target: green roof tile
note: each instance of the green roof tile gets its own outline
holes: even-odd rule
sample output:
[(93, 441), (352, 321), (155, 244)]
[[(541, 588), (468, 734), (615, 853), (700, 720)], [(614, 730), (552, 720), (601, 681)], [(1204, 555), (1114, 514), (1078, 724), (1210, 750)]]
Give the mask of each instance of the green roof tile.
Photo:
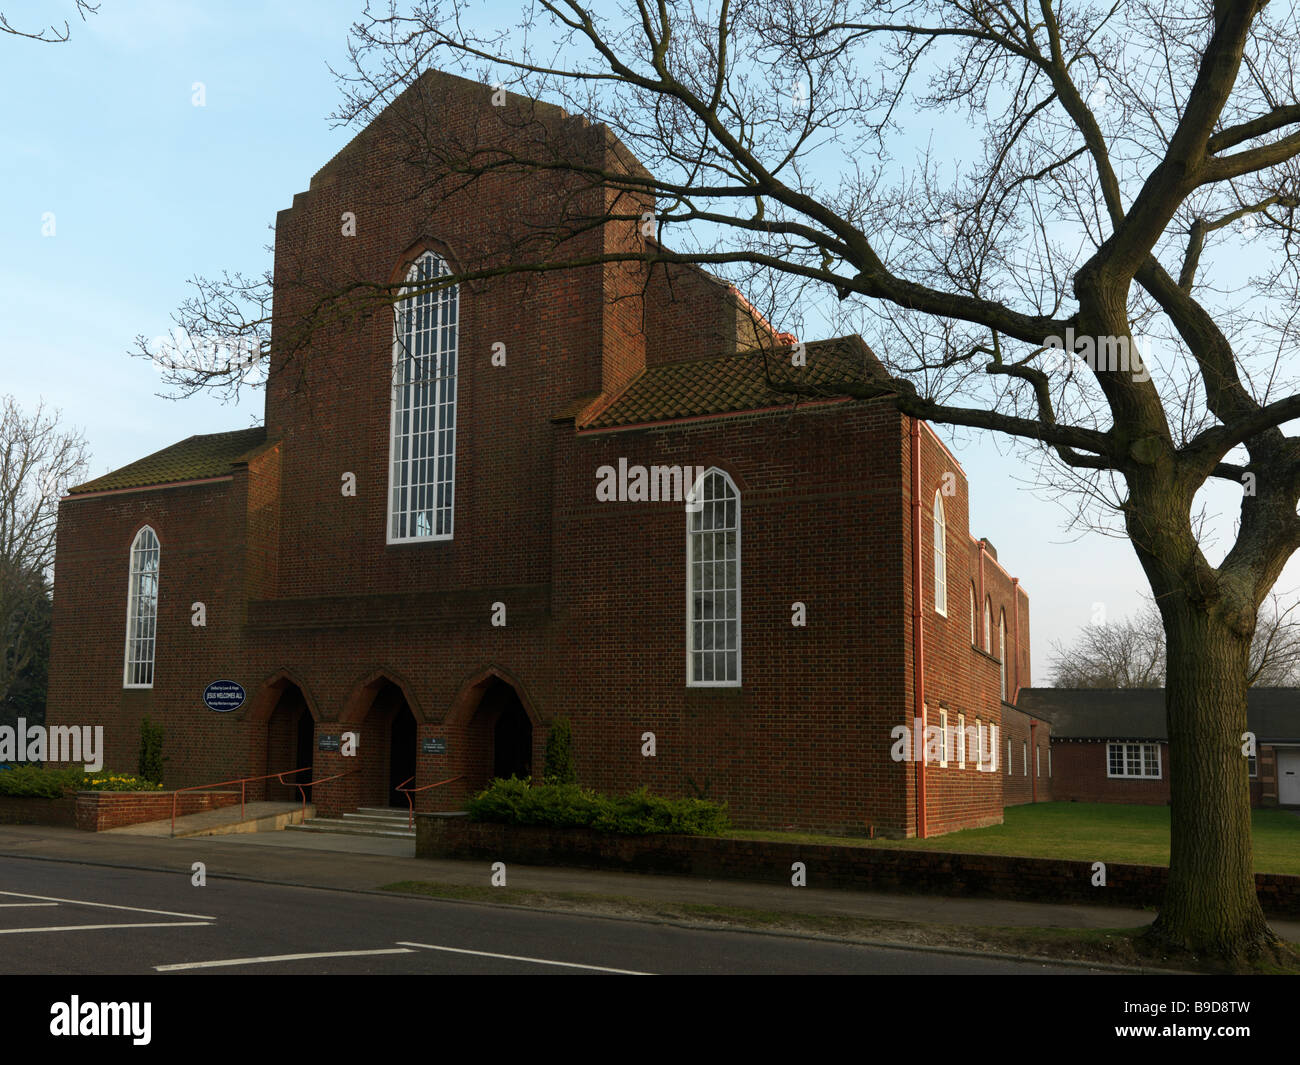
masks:
[(688, 361), (648, 368), (634, 379), (616, 398), (580, 424), (581, 429), (612, 428), (714, 414), (759, 410), (809, 401), (807, 397), (771, 389), (767, 379), (805, 384), (829, 397), (841, 396), (833, 386), (847, 382), (887, 382), (890, 376), (862, 339), (857, 335), (806, 343), (806, 366), (791, 366), (790, 346), (768, 354), (766, 361), (759, 351), (712, 359)]
[(101, 477), (69, 489), (69, 495), (133, 488), (212, 478), (230, 474), (233, 463), (266, 442), (265, 427), (256, 427), (237, 431), (193, 436)]

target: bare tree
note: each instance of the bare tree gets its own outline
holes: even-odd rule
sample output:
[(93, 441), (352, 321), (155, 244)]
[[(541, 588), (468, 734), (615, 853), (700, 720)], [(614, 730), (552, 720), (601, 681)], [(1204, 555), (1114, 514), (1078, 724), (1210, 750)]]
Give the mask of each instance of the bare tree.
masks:
[[(1070, 485), (1089, 520), (1110, 521), (1132, 542), (1156, 600), (1166, 636), (1173, 806), (1169, 890), (1147, 940), (1155, 947), (1237, 959), (1279, 949), (1254, 893), (1246, 763), (1239, 753), (1257, 612), (1300, 540), (1300, 441), (1284, 429), (1300, 412), (1294, 363), (1300, 284), (1296, 221), (1300, 144), (1296, 14), (1291, 5), (1147, 0), (1109, 4), (840, 0), (624, 0), (613, 14), (570, 0), (538, 0), (513, 28), (479, 30), (466, 0), (395, 2), (355, 25), (340, 120), (405, 128), (409, 163), (426, 175), (431, 210), (471, 182), (501, 182), (524, 173), (552, 180), (565, 211), (548, 239), (484, 247), (430, 287), (523, 272), (632, 264), (645, 271), (695, 263), (750, 291), (770, 321), (802, 333), (809, 318), (857, 329), (891, 374), (811, 384), (773, 372), (772, 386), (792, 393), (887, 399), (905, 416), (1005, 434), (1033, 450), (1051, 492)], [(256, 339), (274, 374), (310, 357), (312, 334), (397, 299), (400, 285), (318, 274), (306, 263), (277, 278), (273, 348), (266, 286), (202, 281), (176, 321), (192, 332)], [(476, 81), (482, 100), (506, 86), (517, 94), (467, 135), (444, 120), (430, 68), (455, 69)], [(1217, 480), (1241, 492), (1236, 538), (1216, 564), (1202, 543), (1204, 487)], [(176, 385), (219, 388), (239, 381), (233, 370), (177, 371)], [(610, 247), (581, 239), (603, 226), (629, 235)], [(787, 358), (780, 334), (769, 335), (771, 366)], [(595, 139), (611, 151), (574, 150)]]
[(0, 642), (0, 705), (5, 701), (15, 681), (39, 651), (45, 617), (41, 602), (48, 594), (48, 584), (54, 560), (58, 498), (89, 468), (85, 442), (79, 433), (62, 429), (58, 413), (47, 413), (42, 403), (30, 417), (24, 415), (11, 395), (0, 398)]
[[(0, 32), (45, 43), (66, 43), (70, 38), (70, 24), (64, 19), (61, 32), (56, 26), (45, 27), (35, 33), (21, 30), (12, 25), (4, 13), (0, 11)], [(98, 13), (100, 5), (91, 3), (86, 0), (75, 0), (77, 13), (84, 22), (87, 15)]]
[(1149, 606), (1135, 617), (1082, 627), (1075, 639), (1069, 642), (1053, 641), (1050, 659), (1052, 686), (1064, 688), (1162, 688), (1165, 680), (1165, 652), (1162, 626), (1158, 610)]
[[(1164, 628), (1159, 610), (1152, 602), (1133, 617), (1114, 622), (1083, 626), (1074, 641), (1053, 641), (1050, 659), (1052, 686), (1065, 688), (1164, 688), (1166, 677), (1166, 653)], [(1300, 685), (1300, 619), (1295, 616), (1300, 607), (1300, 600), (1284, 608), (1278, 595), (1271, 592), (1265, 605), (1261, 608), (1251, 646), (1247, 675), (1248, 687), (1287, 687)]]

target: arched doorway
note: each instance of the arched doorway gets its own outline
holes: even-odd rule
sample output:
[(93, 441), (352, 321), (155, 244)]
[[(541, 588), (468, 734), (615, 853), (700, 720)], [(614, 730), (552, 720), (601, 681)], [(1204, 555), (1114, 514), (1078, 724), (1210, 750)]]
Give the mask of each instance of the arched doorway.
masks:
[(493, 777), (504, 778), (515, 776), (522, 778), (530, 776), (532, 771), (532, 725), (514, 689), (501, 682), (496, 688), (501, 708), (494, 726)]
[[(416, 774), (417, 721), (401, 686), (383, 675), (368, 683), (358, 694), (354, 710), (345, 715), (345, 722), (358, 722), (361, 739), (356, 767), (360, 775), (356, 793), (362, 806), (408, 808), (406, 795), (395, 789)], [(367, 698), (370, 706), (361, 712)]]
[[(295, 768), (307, 767), (307, 771), (295, 774), (291, 777), (285, 778), (302, 785), (313, 778), (312, 768), (314, 761), (315, 735), (314, 721), (309, 713), (304, 713), (298, 718)], [(306, 801), (310, 802), (312, 797), (312, 789), (307, 785), (303, 790)]]
[(532, 775), (532, 723), (514, 687), (498, 676), (493, 676), (487, 683), (470, 723), (472, 742), (485, 756), (483, 760), (484, 776), (491, 778), (527, 777)]
[(404, 784), (409, 788), (415, 785), (412, 779), (416, 773), (417, 728), (414, 716), (403, 698), (393, 718), (390, 728), (389, 757), (389, 806), (407, 809), (409, 805), (405, 794), (395, 789)]
[[(297, 769), (305, 770), (285, 777), (285, 781), (307, 781), (312, 779), (315, 745), (315, 722), (302, 691), (295, 683), (285, 682), (267, 721), (266, 749), (267, 753), (266, 773), (277, 773)], [(269, 800), (290, 801), (299, 799), (301, 795), (298, 788), (273, 778), (267, 781), (266, 795)], [(312, 798), (308, 787), (307, 798)]]
[(447, 775), (461, 774), (461, 779), (441, 794), (443, 799), (455, 794), (461, 800), (481, 790), (497, 777), (540, 777), (541, 766), (533, 747), (541, 722), (526, 689), (497, 666), (489, 666), (464, 683), (441, 726), (456, 757), (446, 767)]

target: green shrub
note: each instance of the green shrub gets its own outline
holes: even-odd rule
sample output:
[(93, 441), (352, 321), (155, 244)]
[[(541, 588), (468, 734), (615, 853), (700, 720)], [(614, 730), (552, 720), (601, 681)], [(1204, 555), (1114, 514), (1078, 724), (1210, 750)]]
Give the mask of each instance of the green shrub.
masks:
[(545, 784), (577, 784), (577, 778), (572, 755), (572, 731), (570, 721), (564, 717), (559, 717), (553, 722), (546, 741), (544, 779)]
[(47, 769), (40, 765), (20, 765), (8, 770), (0, 771), (0, 795), (29, 797), (57, 798), (82, 790), (147, 792), (161, 790), (158, 784), (137, 777), (103, 770), (96, 773), (88, 773), (79, 768), (59, 769)]
[(162, 725), (152, 721), (149, 717), (145, 716), (141, 722), (141, 734), (138, 775), (145, 780), (160, 785), (163, 779), (163, 766), (165, 759), (162, 752), (164, 731)]
[(494, 780), (487, 789), (470, 799), (467, 808), (472, 821), (560, 827), (588, 827), (598, 832), (625, 835), (670, 834), (703, 835), (725, 832), (730, 826), (725, 804), (692, 798), (670, 799), (653, 795), (644, 787), (626, 796), (606, 796), (574, 784), (544, 784), (531, 787), (529, 779)]
[(81, 769), (47, 769), (39, 764), (15, 765), (9, 770), (0, 771), (0, 794), (14, 796), (58, 798), (75, 787), (75, 781), (85, 774)]

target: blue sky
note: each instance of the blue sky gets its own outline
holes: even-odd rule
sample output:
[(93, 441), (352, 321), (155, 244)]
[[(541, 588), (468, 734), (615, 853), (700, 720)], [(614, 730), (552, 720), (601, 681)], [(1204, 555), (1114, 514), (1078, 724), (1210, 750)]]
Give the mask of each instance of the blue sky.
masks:
[[(100, 13), (83, 23), (72, 17), (72, 41), (54, 46), (0, 36), (7, 113), (0, 134), (0, 392), (13, 393), (26, 408), (44, 398), (89, 438), (95, 476), (190, 435), (246, 427), (261, 420), (261, 394), (251, 393), (236, 407), (202, 395), (178, 402), (156, 396), (164, 387), (151, 363), (127, 356), (136, 335), (156, 336), (171, 328), (170, 313), (186, 295), (188, 277), (231, 269), (257, 273), (269, 266), (270, 222), (352, 134), (327, 122), (340, 97), (326, 63), (344, 64), (348, 26), (360, 13), (361, 0), (278, 0), (273, 3), (103, 0)], [(1066, 533), (1059, 506), (1019, 486), (1031, 473), (1004, 439), (940, 428), (972, 480), (972, 532), (988, 537), (1030, 594), (1035, 678), (1044, 683), (1049, 645), (1090, 622), (1097, 602), (1114, 618), (1137, 609), (1145, 581), (1127, 541)], [(3, 5), (12, 23), (23, 28), (70, 16), (73, 4), (47, 2)], [(1278, 588), (1300, 587), (1300, 568), (1293, 559)], [(195, 82), (203, 83), (206, 106), (192, 105)], [(41, 234), (48, 213), (53, 213), (54, 236)]]

